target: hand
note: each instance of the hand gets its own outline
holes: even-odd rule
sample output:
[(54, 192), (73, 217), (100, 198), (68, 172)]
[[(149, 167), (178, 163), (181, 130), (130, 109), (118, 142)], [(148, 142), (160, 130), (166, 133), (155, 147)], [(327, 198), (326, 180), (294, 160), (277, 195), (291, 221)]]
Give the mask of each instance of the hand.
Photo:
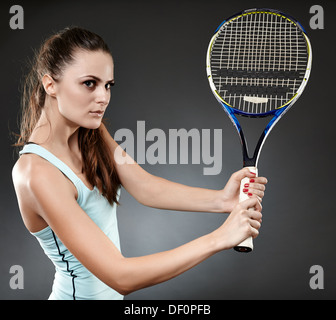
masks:
[(216, 250), (221, 251), (219, 250), (230, 249), (234, 247), (239, 244), (246, 239), (251, 236), (255, 238), (258, 236), (261, 225), (261, 221), (262, 216), (261, 212), (262, 208), (260, 203), (258, 199), (255, 197), (246, 200), (236, 205), (222, 226), (213, 232), (212, 234), (214, 237), (216, 246)]
[(232, 174), (232, 175), (223, 190), (219, 191), (219, 195), (223, 206), (223, 212), (231, 212), (235, 206), (239, 203), (239, 192), (240, 188), (241, 180), (246, 177), (250, 179), (249, 185), (245, 188), (247, 193), (250, 198), (257, 198), (261, 203), (264, 196), (265, 186), (267, 183), (267, 179), (264, 177), (257, 177), (254, 173), (250, 172), (248, 168), (244, 168)]

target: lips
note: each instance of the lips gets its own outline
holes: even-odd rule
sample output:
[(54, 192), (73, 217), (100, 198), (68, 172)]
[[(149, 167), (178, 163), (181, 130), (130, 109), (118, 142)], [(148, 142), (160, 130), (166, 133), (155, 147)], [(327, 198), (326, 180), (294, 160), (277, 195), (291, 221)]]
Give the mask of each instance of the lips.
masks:
[(94, 116), (98, 117), (102, 117), (104, 113), (104, 111), (102, 110), (96, 110), (94, 111), (90, 111), (89, 113)]

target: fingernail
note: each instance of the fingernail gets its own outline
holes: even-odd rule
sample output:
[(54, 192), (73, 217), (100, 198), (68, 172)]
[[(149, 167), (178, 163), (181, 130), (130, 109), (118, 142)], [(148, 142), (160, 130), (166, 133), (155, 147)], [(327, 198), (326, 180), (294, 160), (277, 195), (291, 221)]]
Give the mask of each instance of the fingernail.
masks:
[(256, 181), (254, 179), (250, 179), (251, 184), (252, 183)]
[(243, 192), (248, 192), (248, 189), (243, 189)]
[(248, 188), (249, 187), (249, 183), (247, 183), (243, 185), (245, 186), (243, 187)]
[(252, 196), (252, 193), (248, 193), (248, 196)]
[(256, 175), (256, 173), (250, 171), (251, 174)]

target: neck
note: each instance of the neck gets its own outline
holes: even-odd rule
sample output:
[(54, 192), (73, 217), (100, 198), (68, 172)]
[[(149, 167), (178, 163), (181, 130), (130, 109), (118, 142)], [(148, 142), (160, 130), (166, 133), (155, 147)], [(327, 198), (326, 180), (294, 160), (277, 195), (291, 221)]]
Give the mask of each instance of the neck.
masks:
[(47, 98), (40, 117), (31, 135), (30, 140), (46, 147), (52, 151), (54, 151), (58, 153), (70, 150), (73, 151), (79, 151), (78, 142), (78, 132), (79, 126), (71, 122), (65, 118), (61, 115), (57, 106), (57, 100), (47, 101)]

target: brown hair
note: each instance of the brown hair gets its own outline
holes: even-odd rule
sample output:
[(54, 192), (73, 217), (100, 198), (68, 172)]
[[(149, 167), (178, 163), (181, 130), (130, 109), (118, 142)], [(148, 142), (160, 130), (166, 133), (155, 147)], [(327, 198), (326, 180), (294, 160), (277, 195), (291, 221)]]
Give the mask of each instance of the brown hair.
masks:
[[(60, 78), (65, 67), (73, 61), (73, 55), (75, 51), (79, 49), (89, 51), (102, 51), (108, 53), (112, 56), (108, 47), (102, 38), (96, 34), (87, 30), (76, 27), (64, 29), (47, 39), (42, 45), (39, 51), (36, 55), (31, 69), (24, 82), (22, 101), (22, 113), (19, 138), (15, 146), (22, 146), (27, 143), (41, 115), (41, 111), (44, 106), (46, 93), (42, 84), (42, 78), (46, 73), (56, 80)], [(111, 204), (118, 203), (117, 198), (117, 192), (120, 185), (120, 181), (115, 168), (115, 165), (105, 141), (101, 129), (89, 129), (80, 127), (78, 134), (78, 141), (82, 156), (83, 162), (83, 170), (90, 184), (99, 188), (103, 194)]]

